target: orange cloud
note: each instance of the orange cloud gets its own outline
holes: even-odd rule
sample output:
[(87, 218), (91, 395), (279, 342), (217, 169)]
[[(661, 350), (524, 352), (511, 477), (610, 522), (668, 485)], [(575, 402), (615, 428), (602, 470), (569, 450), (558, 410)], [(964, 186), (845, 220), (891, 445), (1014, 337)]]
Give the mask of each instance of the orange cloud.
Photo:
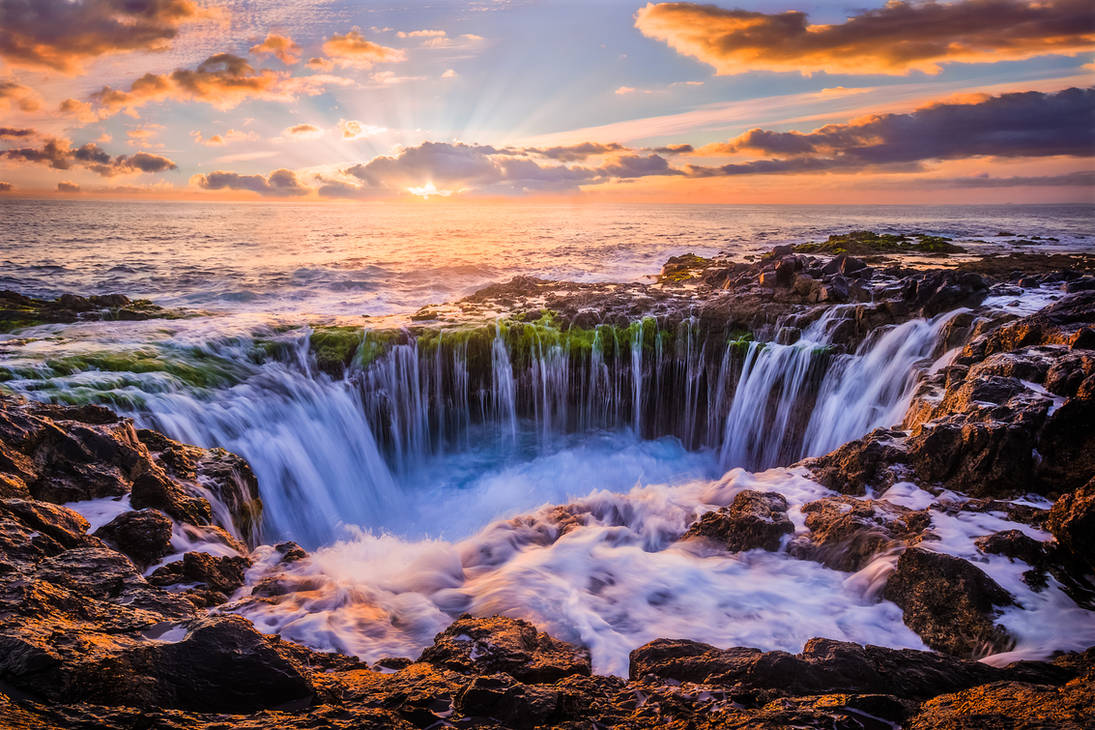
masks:
[(0, 56), (13, 66), (49, 69), (69, 74), (77, 72), (85, 60), (105, 55), (131, 51), (160, 51), (168, 47), (182, 25), (214, 15), (193, 0), (83, 0), (79, 3), (68, 0), (0, 0)]
[(205, 138), (200, 130), (191, 131), (191, 135), (197, 144), (201, 144), (207, 146), (222, 146), (237, 142), (255, 140), (259, 138), (258, 134), (252, 131), (246, 132), (234, 129), (230, 129), (225, 132), (215, 134), (207, 138)]
[(332, 35), (322, 46), (324, 52), (331, 60), (340, 65), (368, 68), (377, 63), (401, 62), (407, 59), (403, 51), (391, 48), (366, 40), (356, 28), (343, 35)]
[(921, 161), (989, 157), (1095, 157), (1095, 89), (1070, 88), (1051, 95), (1039, 92), (1008, 93), (995, 97), (966, 99), (966, 103), (937, 102), (906, 114), (875, 114), (840, 124), (830, 124), (807, 133), (753, 129), (728, 142), (705, 146), (696, 153), (703, 156), (749, 153), (766, 158), (716, 167), (688, 167), (691, 176), (798, 173), (829, 171), (856, 171), (878, 166), (902, 166), (917, 170)]
[(289, 100), (298, 94), (315, 95), (331, 84), (351, 84), (349, 80), (333, 76), (308, 76), (296, 78), (267, 69), (256, 70), (243, 58), (227, 53), (220, 53), (210, 57), (193, 69), (178, 69), (169, 74), (146, 74), (132, 83), (128, 92), (106, 86), (90, 97), (100, 108), (101, 115), (108, 116), (123, 110), (132, 113), (145, 103), (168, 99), (186, 99), (204, 102), (220, 109), (230, 109), (250, 98)]
[(263, 42), (250, 48), (250, 53), (257, 55), (273, 55), (287, 65), (291, 65), (300, 60), (300, 47), (290, 38), (270, 32)]
[(41, 98), (33, 89), (12, 81), (0, 81), (0, 109), (6, 109), (16, 108), (25, 112), (35, 112), (41, 107)]
[(76, 193), (80, 192), (80, 187), (78, 184), (67, 181), (60, 181), (57, 185), (57, 192), (62, 193)]
[(934, 2), (914, 3), (892, 0), (882, 8), (864, 11), (837, 25), (809, 25), (806, 14), (798, 11), (770, 14), (683, 2), (648, 4), (636, 13), (635, 25), (645, 36), (666, 42), (674, 50), (713, 66), (718, 74), (727, 75), (758, 71), (903, 75), (915, 70), (935, 75), (944, 63), (989, 63), (1007, 60), (1020, 60), (1048, 54), (1074, 55), (1095, 49), (1095, 26), (1089, 0), (959, 0), (948, 5)]
[(287, 137), (292, 137), (302, 139), (314, 139), (323, 135), (323, 130), (314, 125), (305, 123), (295, 125), (284, 130), (283, 134)]

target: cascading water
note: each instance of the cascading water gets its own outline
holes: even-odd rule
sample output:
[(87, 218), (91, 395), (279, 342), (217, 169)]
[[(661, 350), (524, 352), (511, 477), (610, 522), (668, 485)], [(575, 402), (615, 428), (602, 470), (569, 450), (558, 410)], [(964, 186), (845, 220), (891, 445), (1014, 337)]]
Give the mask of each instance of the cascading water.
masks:
[[(835, 354), (830, 341), (847, 310), (832, 307), (791, 345), (734, 340), (728, 343), (704, 334), (691, 319), (667, 331), (650, 318), (624, 327), (601, 326), (585, 331), (500, 322), (482, 330), (457, 330), (393, 341), (370, 362), (351, 367), (343, 378), (333, 378), (313, 368), (307, 336), (298, 338), (279, 358), (259, 361), (233, 385), (212, 389), (162, 387), (143, 394), (131, 412), (137, 420), (182, 440), (236, 451), (253, 463), (263, 493), (266, 539), (294, 539), (311, 547), (331, 541), (345, 524), (401, 534), (450, 534), (454, 520), (429, 521), (432, 505), (419, 502), (430, 493), (433, 505), (446, 502), (438, 490), (497, 489), (490, 477), (577, 445), (571, 436), (619, 433), (615, 448), (665, 450), (656, 440), (672, 436), (684, 449), (657, 468), (637, 455), (634, 468), (607, 460), (618, 471), (610, 479), (589, 474), (589, 485), (625, 489), (656, 474), (668, 480), (683, 473), (710, 477), (729, 467), (766, 468), (824, 452), (873, 428), (898, 422), (916, 381), (917, 364), (932, 354), (945, 318), (909, 322), (872, 336), (853, 354)], [(472, 530), (499, 514), (589, 492), (580, 483), (547, 495), (543, 481), (532, 479), (475, 518), (460, 522)], [(240, 352), (211, 352), (227, 360), (246, 360)]]
[(726, 421), (719, 461), (726, 468), (741, 466), (755, 470), (791, 463), (805, 457), (821, 455), (878, 427), (890, 426), (900, 422), (911, 399), (924, 361), (936, 352), (941, 330), (961, 309), (929, 320), (914, 320), (875, 332), (860, 345), (854, 354), (830, 355), (830, 339), (834, 325), (839, 321), (839, 310), (832, 310), (808, 328), (794, 345), (751, 342)]

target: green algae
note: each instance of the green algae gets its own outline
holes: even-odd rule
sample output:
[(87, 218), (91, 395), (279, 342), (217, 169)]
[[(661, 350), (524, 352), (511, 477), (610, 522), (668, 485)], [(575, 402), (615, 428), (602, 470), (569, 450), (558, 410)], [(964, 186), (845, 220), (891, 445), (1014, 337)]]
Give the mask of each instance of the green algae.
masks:
[(47, 358), (37, 367), (0, 365), (5, 380), (67, 377), (88, 372), (143, 374), (152, 373), (165, 373), (192, 387), (207, 388), (232, 384), (240, 381), (245, 375), (244, 369), (229, 360), (196, 350), (174, 357), (167, 353), (151, 349), (137, 349), (124, 351), (102, 351)]
[(913, 237), (902, 234), (879, 234), (872, 231), (861, 230), (847, 233), (830, 235), (825, 242), (799, 244), (792, 248), (797, 253), (846, 254), (860, 256), (866, 255), (919, 252), (944, 255), (964, 252), (963, 248), (952, 243), (950, 239), (944, 237), (919, 234)]

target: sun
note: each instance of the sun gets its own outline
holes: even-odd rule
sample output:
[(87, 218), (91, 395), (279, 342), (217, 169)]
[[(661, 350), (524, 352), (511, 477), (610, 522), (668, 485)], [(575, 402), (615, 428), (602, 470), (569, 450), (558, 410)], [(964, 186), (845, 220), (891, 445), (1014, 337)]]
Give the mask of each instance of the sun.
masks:
[(432, 181), (418, 187), (408, 187), (407, 190), (412, 194), (428, 200), (432, 196), (448, 197), (457, 191), (438, 189)]

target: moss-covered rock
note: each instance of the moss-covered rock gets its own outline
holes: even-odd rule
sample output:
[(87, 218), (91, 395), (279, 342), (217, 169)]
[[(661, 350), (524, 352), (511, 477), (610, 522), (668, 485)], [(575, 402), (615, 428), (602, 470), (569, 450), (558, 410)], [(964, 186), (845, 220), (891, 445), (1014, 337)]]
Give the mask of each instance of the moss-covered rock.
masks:
[(795, 253), (844, 254), (859, 256), (882, 254), (923, 253), (944, 255), (964, 252), (963, 248), (952, 243), (948, 238), (923, 234), (912, 236), (901, 234), (879, 234), (872, 231), (861, 230), (847, 233), (830, 235), (825, 242), (799, 244), (793, 247)]

